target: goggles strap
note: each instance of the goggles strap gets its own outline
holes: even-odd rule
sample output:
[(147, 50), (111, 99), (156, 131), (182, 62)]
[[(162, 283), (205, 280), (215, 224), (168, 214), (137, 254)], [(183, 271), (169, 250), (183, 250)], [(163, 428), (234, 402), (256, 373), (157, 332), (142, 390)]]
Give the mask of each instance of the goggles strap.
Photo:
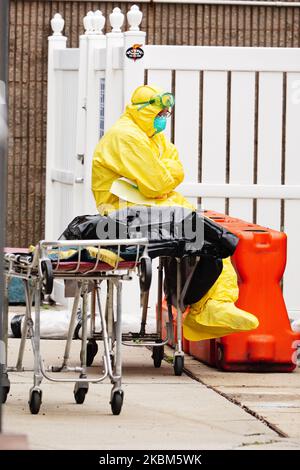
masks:
[(150, 104), (150, 102), (147, 102), (143, 103), (138, 103), (141, 105), (138, 107), (138, 111), (144, 108)]

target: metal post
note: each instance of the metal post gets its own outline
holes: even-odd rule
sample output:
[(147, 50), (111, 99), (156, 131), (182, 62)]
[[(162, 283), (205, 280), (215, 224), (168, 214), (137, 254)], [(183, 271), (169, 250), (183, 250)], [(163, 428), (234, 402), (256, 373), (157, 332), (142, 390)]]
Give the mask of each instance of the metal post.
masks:
[(21, 336), (21, 340), (19, 348), (19, 352), (17, 361), (16, 365), (16, 369), (17, 371), (21, 371), (23, 366), (23, 360), (26, 342), (27, 334), (28, 336), (29, 323), (32, 318), (31, 312), (32, 304), (32, 293), (31, 289), (29, 285), (30, 281), (26, 280), (23, 280), (23, 284), (25, 292), (26, 306), (26, 311), (24, 321), (22, 328)]
[(143, 292), (142, 295), (142, 317), (140, 331), (140, 335), (141, 337), (145, 336), (146, 332), (147, 316), (148, 312), (149, 296), (149, 289), (147, 292)]
[(161, 257), (159, 258), (158, 277), (158, 288), (157, 309), (156, 328), (159, 339), (162, 339), (162, 306), (163, 286), (163, 261)]
[(76, 289), (76, 293), (74, 298), (71, 316), (68, 333), (65, 349), (63, 361), (62, 368), (67, 367), (70, 355), (71, 345), (74, 334), (75, 326), (77, 315), (78, 307), (82, 290), (82, 283), (78, 283)]
[[(8, 72), (8, 35), (9, 13), (9, 5), (8, 0), (2, 0), (0, 11), (0, 248), (1, 254), (0, 259), (0, 390), (2, 395), (2, 382), (3, 366), (5, 362), (4, 357), (1, 357), (1, 353), (4, 353), (4, 345), (2, 340), (3, 336), (3, 260), (2, 251), (4, 244), (5, 235), (6, 191), (6, 170), (7, 148), (7, 138), (6, 125), (7, 121), (6, 110), (6, 100), (7, 92), (6, 88)], [(0, 400), (0, 434), (2, 431), (2, 400)]]
[(88, 281), (84, 281), (83, 286), (83, 292), (82, 315), (82, 322), (81, 335), (82, 333), (81, 342), (81, 349), (80, 356), (82, 371), (80, 377), (81, 378), (86, 378), (87, 356), (87, 317), (88, 311), (87, 313), (88, 307)]
[(178, 352), (180, 356), (181, 354), (182, 356), (182, 313), (180, 305), (181, 284), (181, 270), (180, 259), (178, 258), (176, 259), (177, 263), (177, 339), (176, 352)]
[(121, 351), (122, 343), (122, 288), (122, 284), (120, 280), (117, 284), (117, 308), (116, 331), (116, 365), (115, 372), (118, 377), (119, 377), (117, 385), (119, 389), (121, 387), (122, 367)]

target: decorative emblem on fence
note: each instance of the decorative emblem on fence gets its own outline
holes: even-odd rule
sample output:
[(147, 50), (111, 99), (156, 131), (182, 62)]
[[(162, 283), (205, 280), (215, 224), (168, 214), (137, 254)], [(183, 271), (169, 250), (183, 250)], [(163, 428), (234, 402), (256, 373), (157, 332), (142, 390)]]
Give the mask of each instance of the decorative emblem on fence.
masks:
[(142, 48), (142, 44), (134, 44), (134, 45), (127, 49), (126, 52), (126, 56), (134, 61), (141, 59), (144, 55), (144, 51)]

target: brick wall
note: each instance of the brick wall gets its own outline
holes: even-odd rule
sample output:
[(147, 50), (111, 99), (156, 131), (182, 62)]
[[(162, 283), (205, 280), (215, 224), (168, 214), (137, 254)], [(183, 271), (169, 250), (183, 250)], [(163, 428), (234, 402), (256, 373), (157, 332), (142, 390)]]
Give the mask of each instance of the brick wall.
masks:
[[(88, 10), (101, 9), (104, 15), (108, 16), (114, 6), (120, 6), (125, 13), (132, 2), (49, 1), (10, 0), (9, 88), (9, 125), (8, 188), (7, 223), (7, 244), (13, 246), (26, 246), (43, 238), (44, 230), (45, 161), (46, 139), (47, 69), (47, 38), (50, 33), (50, 20), (55, 12), (60, 12), (65, 20), (65, 34), (68, 38), (68, 47), (78, 47), (78, 35), (83, 32), (82, 19)], [(140, 5), (144, 15), (142, 27), (147, 33), (147, 43), (155, 44), (249, 46), (288, 47), (299, 47), (300, 40), (299, 31), (300, 8), (253, 7), (247, 6), (221, 6), (189, 4), (163, 4), (151, 3)]]

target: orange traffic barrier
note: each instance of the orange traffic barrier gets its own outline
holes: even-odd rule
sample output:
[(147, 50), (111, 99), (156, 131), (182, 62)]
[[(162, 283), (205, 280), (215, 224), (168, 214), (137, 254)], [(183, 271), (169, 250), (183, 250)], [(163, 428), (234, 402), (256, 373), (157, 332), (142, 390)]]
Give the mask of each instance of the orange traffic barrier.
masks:
[(239, 243), (232, 258), (232, 262), (238, 275), (239, 289), (239, 298), (236, 304), (238, 307), (256, 315), (260, 323), (256, 330), (242, 333), (237, 333), (213, 340), (205, 340), (201, 342), (190, 342), (190, 353), (197, 358), (211, 365), (224, 370), (233, 371), (291, 371), (296, 367), (295, 352), (300, 339), (300, 334), (292, 331), (280, 285), (280, 282), (284, 272), (286, 261), (287, 239), (286, 234), (211, 211), (206, 211), (204, 214), (239, 237)]
[[(238, 307), (256, 315), (260, 323), (258, 328), (252, 331), (232, 334), (221, 338), (196, 342), (189, 342), (188, 351), (194, 357), (212, 366), (229, 371), (267, 371), (290, 372), (296, 367), (296, 352), (300, 339), (300, 334), (292, 331), (280, 285), (286, 262), (287, 238), (284, 233), (253, 224), (212, 211), (205, 211), (205, 216), (229, 230), (239, 237), (239, 243), (232, 258), (232, 262), (237, 272), (239, 285), (239, 298), (236, 304)], [(167, 319), (167, 307), (163, 303), (163, 320)], [(176, 334), (176, 313), (173, 309), (173, 326)]]

